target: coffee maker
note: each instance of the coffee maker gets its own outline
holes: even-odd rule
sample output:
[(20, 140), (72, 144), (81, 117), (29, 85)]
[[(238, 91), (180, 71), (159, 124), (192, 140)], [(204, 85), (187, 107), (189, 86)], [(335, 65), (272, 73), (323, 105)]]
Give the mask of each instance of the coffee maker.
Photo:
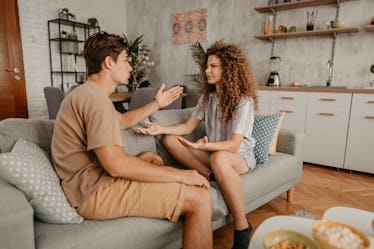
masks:
[(270, 59), (270, 73), (268, 79), (267, 86), (281, 86), (280, 75), (279, 77), (280, 64), (281, 58), (278, 56), (272, 56)]

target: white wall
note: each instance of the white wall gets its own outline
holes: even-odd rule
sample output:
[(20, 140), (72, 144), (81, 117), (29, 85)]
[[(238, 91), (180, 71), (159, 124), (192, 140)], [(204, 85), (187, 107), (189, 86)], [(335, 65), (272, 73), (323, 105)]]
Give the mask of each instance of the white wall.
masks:
[(48, 118), (46, 102), (44, 97), (43, 88), (51, 85), (50, 74), (50, 64), (48, 44), (48, 33), (47, 20), (58, 18), (58, 14), (57, 10), (61, 8), (68, 8), (70, 12), (75, 14), (78, 22), (82, 22), (86, 23), (88, 18), (93, 17), (98, 19), (101, 29), (113, 33), (126, 33), (126, 1), (122, 0), (108, 0), (104, 1), (98, 0), (87, 1), (65, 0), (18, 0), (20, 24), (22, 42), (25, 73), (27, 97), (28, 101), (29, 115), (32, 118)]

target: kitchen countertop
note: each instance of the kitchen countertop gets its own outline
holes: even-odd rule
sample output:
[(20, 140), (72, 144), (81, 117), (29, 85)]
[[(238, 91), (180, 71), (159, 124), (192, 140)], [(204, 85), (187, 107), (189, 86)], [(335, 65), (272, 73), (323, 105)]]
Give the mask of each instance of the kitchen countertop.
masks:
[(277, 87), (271, 86), (262, 86), (258, 85), (256, 90), (261, 90), (282, 91), (290, 91), (311, 92), (324, 92), (345, 93), (365, 93), (374, 94), (374, 88), (353, 88), (333, 87), (326, 87), (320, 86), (322, 87), (311, 86), (313, 87), (307, 86), (300, 86), (296, 87), (292, 86), (281, 86)]

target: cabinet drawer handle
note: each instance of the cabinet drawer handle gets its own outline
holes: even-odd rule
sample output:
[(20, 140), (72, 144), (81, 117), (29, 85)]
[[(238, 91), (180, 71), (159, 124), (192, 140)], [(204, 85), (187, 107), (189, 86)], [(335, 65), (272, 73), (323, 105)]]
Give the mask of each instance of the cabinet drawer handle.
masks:
[(374, 104), (374, 101), (370, 100), (368, 101), (367, 102), (367, 103), (372, 104)]
[(365, 116), (365, 118), (370, 119), (374, 119), (374, 116)]
[(289, 113), (293, 113), (293, 111), (291, 110), (278, 110), (281, 112)]
[(317, 115), (324, 116), (333, 116), (336, 114), (332, 113), (320, 113)]
[(281, 99), (288, 100), (293, 100), (296, 98), (292, 97), (281, 97)]
[(330, 98), (322, 98), (319, 100), (324, 101), (336, 101), (336, 99)]

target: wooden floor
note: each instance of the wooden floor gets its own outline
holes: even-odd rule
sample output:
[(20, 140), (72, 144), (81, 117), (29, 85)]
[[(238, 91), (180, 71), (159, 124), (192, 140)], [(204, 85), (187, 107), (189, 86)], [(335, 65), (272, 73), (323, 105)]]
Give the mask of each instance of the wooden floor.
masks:
[[(292, 203), (287, 202), (285, 193), (266, 204), (248, 214), (247, 218), (255, 229), (267, 218), (277, 215), (286, 215), (296, 210), (303, 210), (318, 216), (322, 216), (326, 209), (335, 206), (345, 206), (358, 208), (374, 212), (374, 175), (354, 172), (350, 172), (343, 170), (338, 171), (338, 169), (308, 164), (304, 164), (302, 181), (296, 186)], [(213, 238), (214, 249), (227, 249), (231, 248), (233, 239), (233, 227), (231, 224), (215, 231)]]

